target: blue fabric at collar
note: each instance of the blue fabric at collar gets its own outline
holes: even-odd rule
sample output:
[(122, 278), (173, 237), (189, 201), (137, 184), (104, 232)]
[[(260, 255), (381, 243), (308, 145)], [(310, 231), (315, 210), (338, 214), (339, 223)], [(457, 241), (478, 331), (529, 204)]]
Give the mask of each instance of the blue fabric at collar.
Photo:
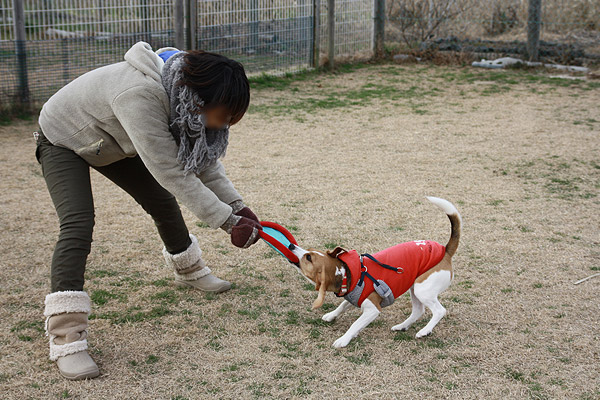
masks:
[(158, 54), (163, 60), (165, 63), (169, 57), (181, 51), (182, 50), (171, 50), (169, 51), (165, 51)]

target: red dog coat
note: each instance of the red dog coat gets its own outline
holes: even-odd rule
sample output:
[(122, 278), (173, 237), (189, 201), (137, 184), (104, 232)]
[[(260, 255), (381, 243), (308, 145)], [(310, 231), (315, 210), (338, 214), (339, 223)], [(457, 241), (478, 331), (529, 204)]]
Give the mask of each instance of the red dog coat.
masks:
[[(416, 278), (439, 263), (445, 255), (445, 247), (436, 242), (427, 240), (420, 240), (399, 244), (374, 254), (373, 257), (380, 263), (399, 269), (399, 272), (385, 268), (365, 256), (363, 259), (363, 263), (367, 270), (368, 274), (377, 280), (383, 280), (393, 292), (393, 297), (397, 298), (408, 290), (413, 285)], [(338, 258), (346, 264), (351, 274), (351, 285), (345, 298), (356, 306), (360, 307), (363, 301), (375, 290), (373, 281), (364, 276), (363, 291), (355, 305), (349, 296), (355, 289), (364, 270), (361, 266), (361, 256), (354, 250), (338, 254)]]

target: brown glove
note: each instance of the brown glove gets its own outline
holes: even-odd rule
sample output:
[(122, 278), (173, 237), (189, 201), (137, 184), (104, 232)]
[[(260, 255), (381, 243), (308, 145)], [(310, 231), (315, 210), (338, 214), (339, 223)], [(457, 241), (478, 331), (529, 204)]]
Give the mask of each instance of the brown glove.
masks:
[(231, 241), (236, 247), (245, 248), (250, 246), (258, 241), (259, 237), (258, 231), (262, 230), (262, 226), (257, 222), (245, 217), (241, 217), (240, 221), (236, 225), (232, 227), (231, 237)]
[(232, 213), (226, 221), (221, 227), (224, 230), (231, 235), (231, 243), (237, 247), (246, 248), (257, 242), (259, 238), (258, 230), (262, 230), (262, 226), (257, 222), (247, 217), (236, 215)]

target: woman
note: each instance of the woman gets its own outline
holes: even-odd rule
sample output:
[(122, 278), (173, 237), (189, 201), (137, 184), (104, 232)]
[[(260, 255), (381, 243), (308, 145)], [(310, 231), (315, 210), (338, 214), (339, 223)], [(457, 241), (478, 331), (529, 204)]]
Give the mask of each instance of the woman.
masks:
[(167, 264), (173, 267), (176, 284), (210, 292), (220, 292), (230, 289), (230, 283), (214, 276), (204, 262), (196, 237), (188, 232), (176, 198), (212, 228), (220, 228), (230, 234), (234, 246), (245, 248), (258, 241), (258, 230), (262, 229), (255, 214), (247, 207), (229, 179), (219, 158), (225, 155), (230, 127), (241, 119), (250, 104), (249, 84), (242, 65), (223, 56), (201, 51), (184, 52), (168, 47), (154, 51), (146, 42), (138, 42), (127, 51), (122, 62), (101, 67), (80, 76), (55, 93), (43, 106), (38, 121), (40, 129), (34, 133), (37, 142), (36, 155), (59, 218), (60, 232), (51, 264), (51, 292), (45, 300), (46, 331), (50, 338), (50, 359), (56, 361), (61, 374), (70, 380), (90, 378), (100, 375), (97, 366), (87, 352), (87, 331), (90, 300), (83, 288), (86, 259), (90, 251), (94, 221), (94, 209), (89, 172), (90, 166), (124, 189), (152, 216), (164, 245), (163, 254)]

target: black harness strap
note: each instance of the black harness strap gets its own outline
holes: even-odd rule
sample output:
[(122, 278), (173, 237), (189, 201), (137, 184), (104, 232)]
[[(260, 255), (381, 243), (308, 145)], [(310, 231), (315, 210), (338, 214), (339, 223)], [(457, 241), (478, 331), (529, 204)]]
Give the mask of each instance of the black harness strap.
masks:
[(367, 272), (367, 268), (363, 262), (363, 257), (366, 257), (378, 264), (380, 266), (387, 269), (392, 270), (398, 273), (402, 273), (404, 272), (403, 268), (399, 267), (393, 267), (389, 265), (380, 262), (370, 254), (364, 253), (366, 254), (361, 254), (360, 260), (361, 266), (362, 271), (357, 285), (361, 286), (366, 276), (373, 282), (375, 286), (381, 286), (377, 279), (375, 279), (372, 275)]
[[(361, 255), (363, 257), (366, 257), (373, 261), (382, 267), (387, 269), (392, 270), (398, 273), (404, 273), (403, 268), (399, 267), (393, 267), (389, 265), (380, 262), (371, 255), (366, 253)], [(361, 266), (364, 266), (362, 262), (362, 257), (361, 259)]]
[(378, 286), (380, 285), (378, 281), (371, 275), (366, 271), (362, 271), (358, 285), (362, 285), (365, 276), (372, 280), (375, 285)]
[[(358, 307), (358, 301), (362, 293), (365, 276), (369, 278), (373, 282), (375, 291), (382, 298), (381, 307), (385, 307), (391, 305), (395, 299), (393, 292), (387, 283), (383, 280), (379, 280), (368, 273), (368, 269), (364, 264), (363, 257), (366, 257), (373, 261), (378, 265), (384, 268), (400, 273), (404, 272), (403, 268), (399, 267), (393, 267), (382, 263), (369, 254), (361, 254), (360, 258), (361, 272), (360, 278), (352, 292), (346, 294), (344, 298), (352, 304)], [(358, 293), (354, 293), (357, 291), (358, 289)]]

